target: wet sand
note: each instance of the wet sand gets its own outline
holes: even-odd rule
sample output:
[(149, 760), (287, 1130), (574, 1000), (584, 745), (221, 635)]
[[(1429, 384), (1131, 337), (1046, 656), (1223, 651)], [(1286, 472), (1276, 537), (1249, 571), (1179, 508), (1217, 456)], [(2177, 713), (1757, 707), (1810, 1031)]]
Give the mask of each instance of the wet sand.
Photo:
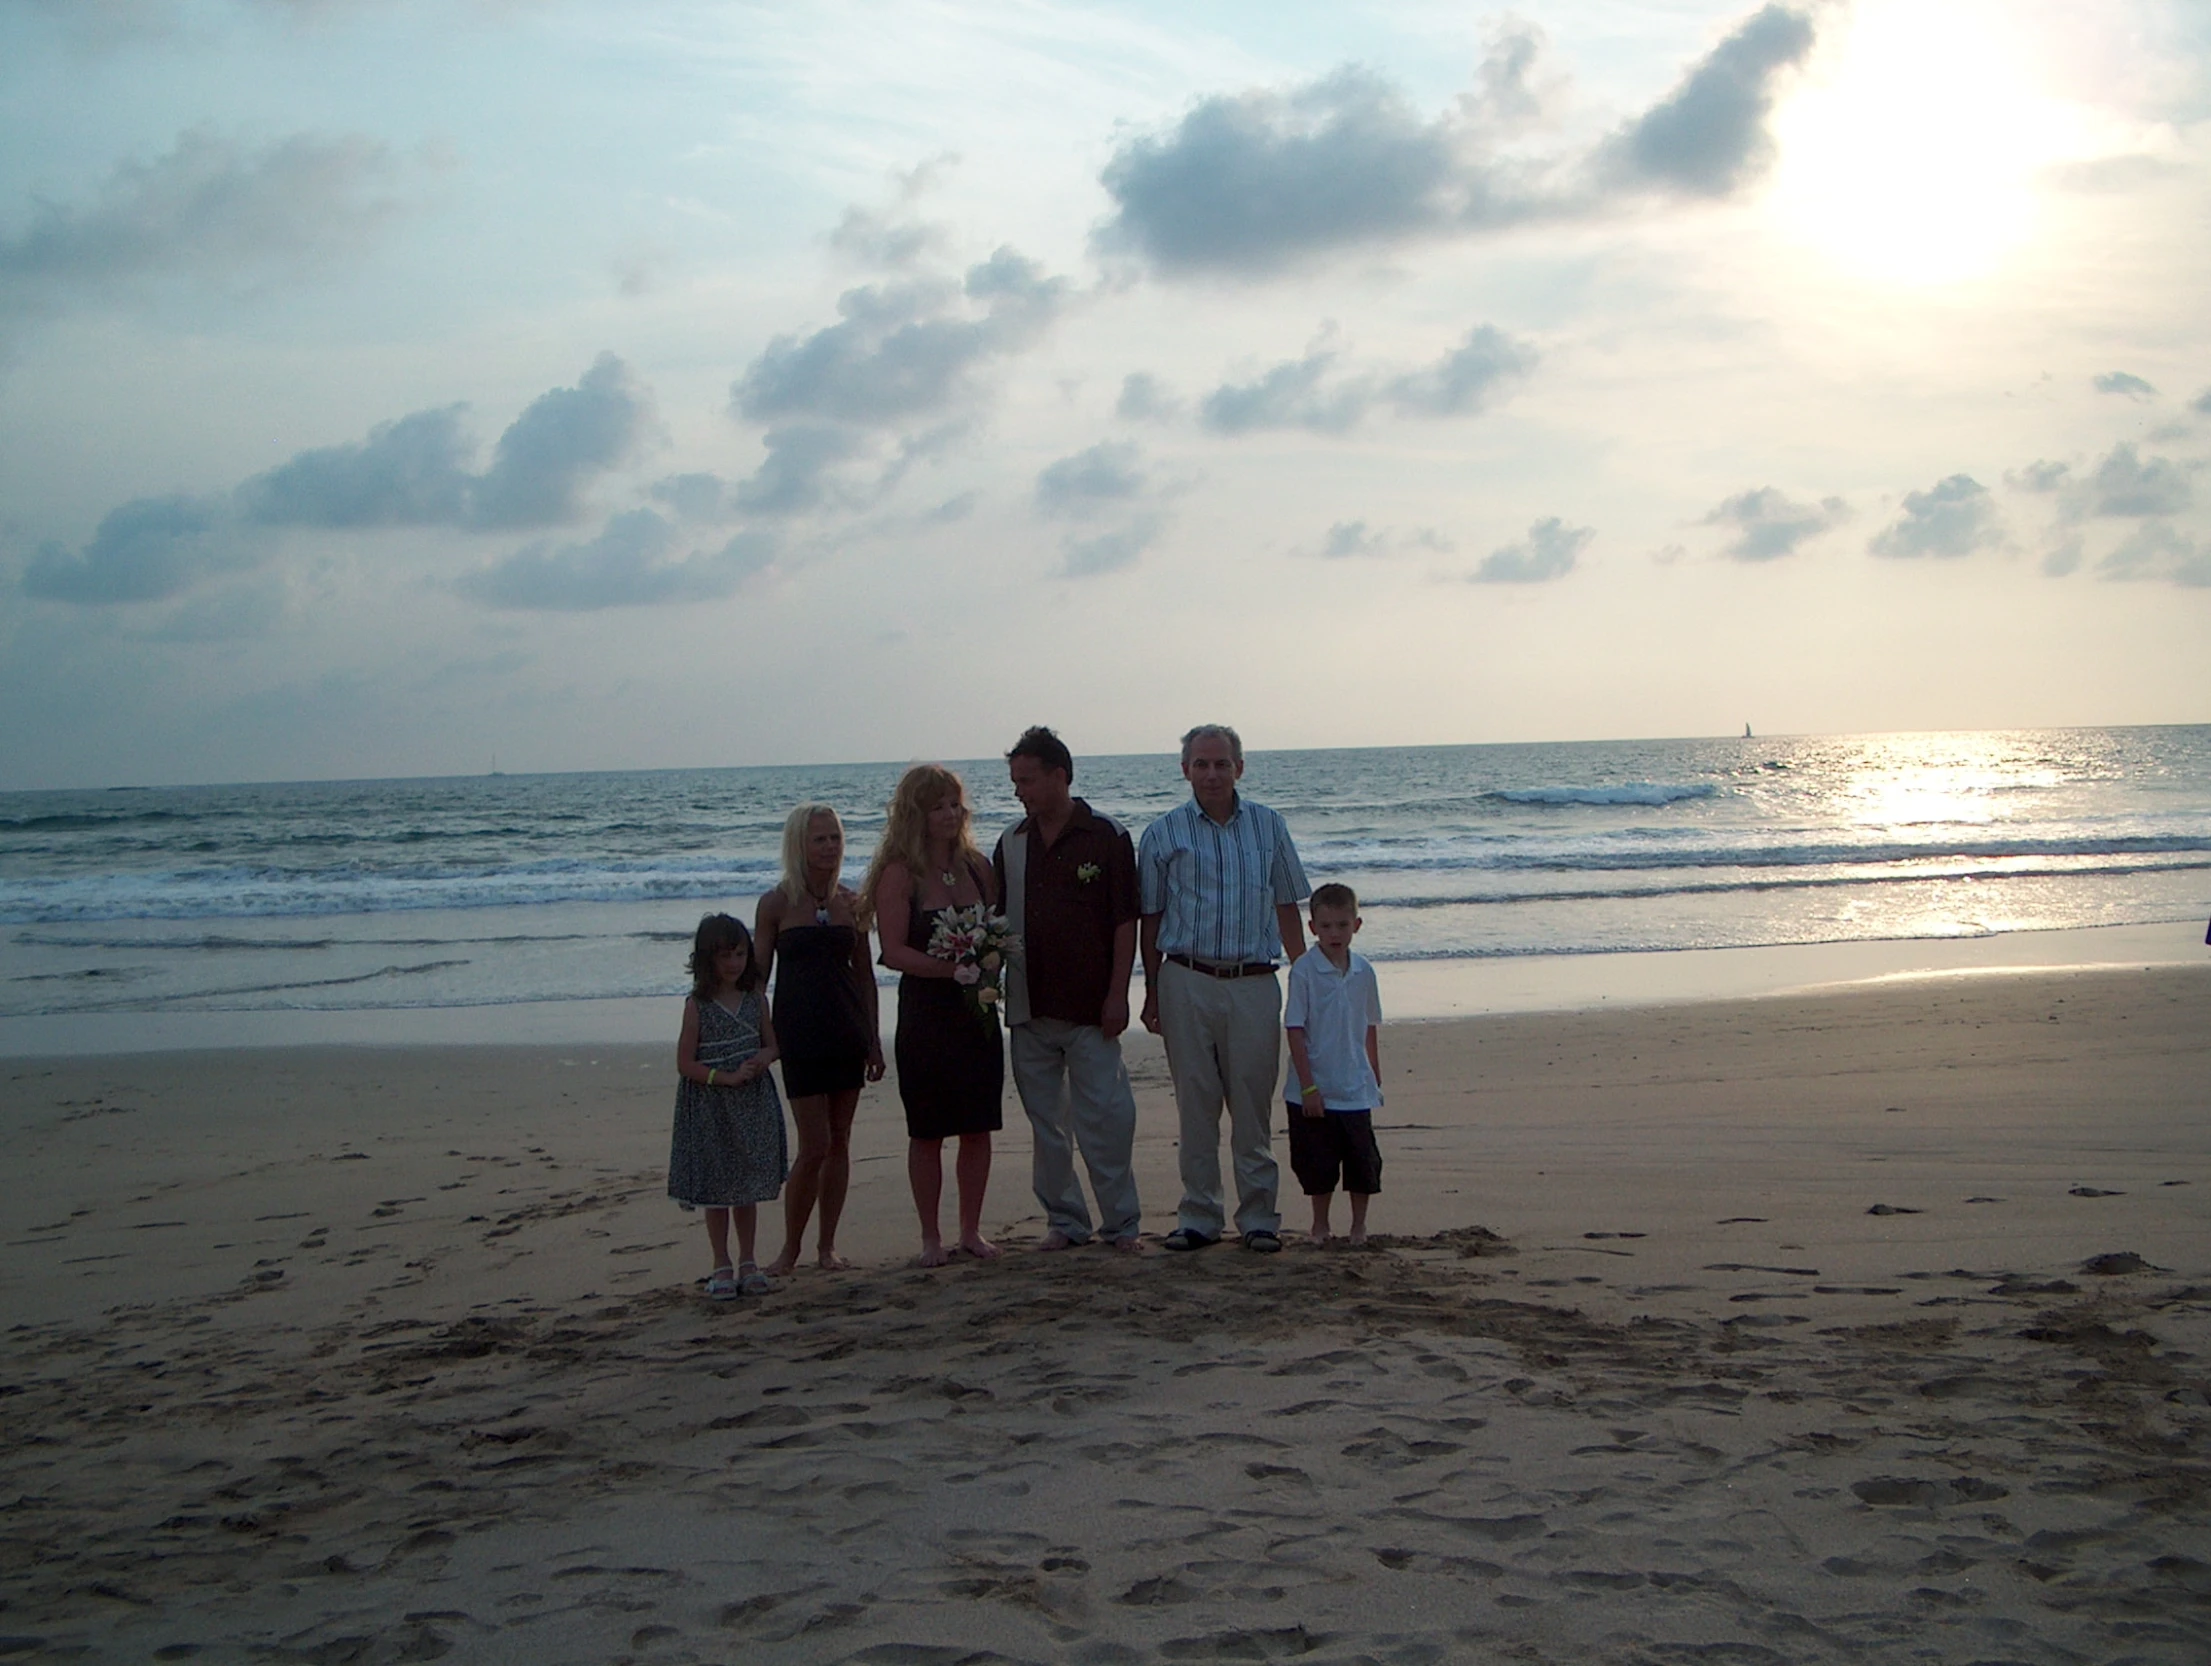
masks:
[[(2201, 1662), (2211, 1641), (2211, 968), (1935, 980), (1765, 1000), (1398, 1025), (1386, 1033), (1385, 1185), (1368, 1249), (1035, 1254), (1025, 1126), (1011, 1101), (987, 1218), (1009, 1255), (918, 1271), (895, 1097), (886, 1085), (863, 1100), (843, 1275), (806, 1271), (757, 1302), (706, 1304), (704, 1234), (663, 1197), (670, 1047), (290, 1049), (0, 1061), (5, 1369), (0, 1371), (0, 1659), (1059, 1661), (1307, 1660)], [(1135, 1045), (1148, 1229), (1172, 1225), (1174, 1150), (1163, 1060)]]

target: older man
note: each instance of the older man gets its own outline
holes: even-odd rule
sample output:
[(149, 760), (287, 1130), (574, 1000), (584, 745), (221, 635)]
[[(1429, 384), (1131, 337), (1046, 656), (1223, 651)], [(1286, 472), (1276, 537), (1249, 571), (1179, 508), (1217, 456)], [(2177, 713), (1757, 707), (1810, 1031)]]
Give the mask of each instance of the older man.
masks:
[(1069, 750), (1049, 728), (1026, 730), (1006, 756), (1013, 789), (1028, 814), (998, 841), (993, 860), (1009, 921), (1024, 940), (1024, 953), (1009, 975), (1006, 1002), (1013, 1075), (1034, 1136), (1033, 1181), (1048, 1227), (1039, 1247), (1054, 1251), (1090, 1241), (1093, 1228), (1072, 1161), (1079, 1150), (1096, 1196), (1100, 1234), (1118, 1249), (1139, 1249), (1140, 1211), (1131, 1162), (1137, 1108), (1118, 1039), (1129, 1023), (1128, 989), (1136, 945), (1137, 889), (1133, 845), (1125, 829), (1070, 793), (1075, 768)]
[(1182, 738), (1182, 770), (1193, 797), (1146, 828), (1138, 855), (1142, 951), (1147, 981), (1143, 1025), (1164, 1038), (1178, 1106), (1183, 1193), (1177, 1229), (1163, 1242), (1169, 1250), (1192, 1251), (1219, 1242), (1225, 1224), (1219, 1157), (1219, 1120), (1225, 1103), (1238, 1199), (1235, 1220), (1245, 1248), (1261, 1252), (1279, 1251), (1278, 1172), (1271, 1148), (1271, 1119), (1282, 1041), (1278, 957), (1294, 961), (1306, 947), (1297, 903), (1310, 892), (1289, 831), (1278, 814), (1239, 795), (1244, 762), (1240, 737), (1226, 725), (1200, 725)]

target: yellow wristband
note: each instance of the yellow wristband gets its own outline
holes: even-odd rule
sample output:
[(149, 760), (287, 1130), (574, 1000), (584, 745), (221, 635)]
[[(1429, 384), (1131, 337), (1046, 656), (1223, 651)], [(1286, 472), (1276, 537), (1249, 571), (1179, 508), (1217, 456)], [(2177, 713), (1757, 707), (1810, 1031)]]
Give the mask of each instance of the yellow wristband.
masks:
[(1307, 1083), (1300, 1086), (1300, 1096), (1301, 1100), (1310, 1098), (1318, 1091), (1317, 1084)]
[(706, 1080), (706, 1085), (711, 1086), (715, 1085), (717, 1072), (715, 1068), (710, 1068)]

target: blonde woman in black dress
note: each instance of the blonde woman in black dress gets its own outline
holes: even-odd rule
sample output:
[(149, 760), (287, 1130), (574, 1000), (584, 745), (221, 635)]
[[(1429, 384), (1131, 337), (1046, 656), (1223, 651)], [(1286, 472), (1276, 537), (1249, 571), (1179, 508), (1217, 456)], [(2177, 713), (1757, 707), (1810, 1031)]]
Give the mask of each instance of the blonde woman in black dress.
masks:
[(829, 1271), (849, 1266), (834, 1245), (850, 1178), (850, 1137), (861, 1087), (884, 1076), (875, 983), (854, 892), (841, 882), (846, 840), (838, 812), (824, 803), (803, 803), (788, 816), (782, 838), (782, 881), (757, 903), (755, 936), (763, 980), (774, 973), (773, 1016), (782, 1051), (784, 1089), (798, 1133), (798, 1150), (785, 1191), (785, 1242), (769, 1271), (780, 1277), (796, 1268), (806, 1227), (818, 1204), (817, 1263)]
[(890, 805), (887, 825), (861, 889), (860, 909), (879, 934), (882, 963), (901, 974), (894, 1052), (909, 1135), (909, 1179), (921, 1229), (923, 1266), (941, 1266), (950, 1258), (939, 1232), (944, 1140), (957, 1138), (959, 1247), (978, 1259), (996, 1258), (1000, 1252), (981, 1232), (994, 1133), (1002, 1126), (1003, 1054), (996, 1010), (978, 1012), (959, 973), (972, 970), (929, 955), (928, 944), (939, 915), (949, 908), (995, 902), (993, 871), (974, 843), (963, 782), (941, 765), (916, 765), (901, 780)]

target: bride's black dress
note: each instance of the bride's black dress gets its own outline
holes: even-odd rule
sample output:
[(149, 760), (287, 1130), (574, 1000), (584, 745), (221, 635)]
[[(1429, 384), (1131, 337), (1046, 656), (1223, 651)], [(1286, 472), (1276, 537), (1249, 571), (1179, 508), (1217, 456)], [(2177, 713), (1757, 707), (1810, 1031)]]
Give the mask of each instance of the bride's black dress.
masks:
[[(1001, 1129), (1004, 1068), (1000, 1023), (995, 1013), (978, 1015), (965, 988), (953, 980), (901, 974), (894, 1048), (900, 1093), (910, 1138), (932, 1140)], [(909, 902), (907, 945), (925, 954), (940, 911), (924, 911), (917, 897)]]

